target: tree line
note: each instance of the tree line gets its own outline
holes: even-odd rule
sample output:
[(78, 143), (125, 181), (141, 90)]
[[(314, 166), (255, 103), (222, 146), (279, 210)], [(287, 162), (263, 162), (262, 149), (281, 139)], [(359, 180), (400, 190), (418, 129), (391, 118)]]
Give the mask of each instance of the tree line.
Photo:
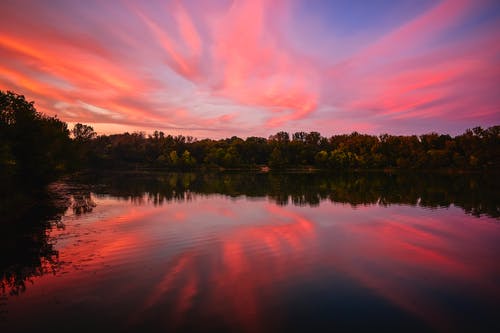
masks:
[(97, 135), (91, 126), (77, 123), (70, 131), (67, 124), (55, 117), (45, 116), (35, 110), (34, 102), (27, 102), (23, 95), (0, 91), (0, 167), (2, 174), (40, 177), (84, 168), (186, 170), (202, 168), (237, 169), (268, 167), (272, 169), (304, 169), (308, 168), (334, 170), (371, 169), (421, 169), (425, 170), (450, 169), (500, 170), (500, 126), (493, 126), (486, 129), (476, 127), (454, 137), (447, 134), (430, 133), (421, 135), (369, 135), (356, 132), (326, 137), (317, 132), (296, 132), (291, 134), (281, 131), (267, 138), (253, 136), (243, 139), (236, 136), (219, 140), (209, 139), (198, 140), (190, 136), (166, 134), (156, 130), (150, 135), (140, 132), (106, 135)]

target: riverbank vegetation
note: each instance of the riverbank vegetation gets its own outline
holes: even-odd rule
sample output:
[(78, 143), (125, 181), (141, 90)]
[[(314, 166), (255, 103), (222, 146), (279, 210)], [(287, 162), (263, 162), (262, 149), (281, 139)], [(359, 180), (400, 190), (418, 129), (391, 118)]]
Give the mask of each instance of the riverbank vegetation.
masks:
[(28, 102), (23, 96), (10, 92), (0, 92), (0, 170), (3, 175), (39, 179), (47, 179), (64, 172), (85, 169), (130, 169), (189, 170), (205, 168), (216, 169), (323, 169), (327, 170), (406, 169), (434, 170), (439, 169), (470, 170), (500, 170), (500, 125), (485, 129), (478, 127), (466, 130), (463, 134), (453, 137), (447, 134), (432, 133), (408, 136), (384, 134), (378, 136), (357, 133), (324, 136), (317, 132), (296, 132), (292, 134), (282, 131), (268, 137), (249, 137), (245, 139), (235, 136), (221, 140), (205, 139), (198, 140), (190, 136), (170, 135), (157, 130), (149, 135), (141, 132), (106, 135), (97, 135), (91, 126), (77, 123), (70, 131), (67, 124), (55, 117), (48, 117), (36, 111), (33, 102)]

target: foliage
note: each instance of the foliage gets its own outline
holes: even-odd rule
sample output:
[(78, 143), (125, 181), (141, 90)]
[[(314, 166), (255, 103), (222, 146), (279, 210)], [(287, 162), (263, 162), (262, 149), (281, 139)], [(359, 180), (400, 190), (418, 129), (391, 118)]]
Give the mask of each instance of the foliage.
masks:
[(298, 132), (291, 134), (281, 131), (267, 138), (251, 137), (244, 139), (235, 136), (218, 140), (197, 140), (189, 136), (172, 136), (156, 130), (151, 136), (141, 132), (97, 136), (92, 127), (84, 124), (76, 124), (71, 132), (72, 139), (65, 123), (54, 117), (44, 116), (35, 110), (33, 102), (27, 102), (24, 97), (10, 92), (0, 93), (0, 168), (5, 176), (14, 174), (41, 178), (61, 171), (85, 168), (126, 169), (153, 168), (165, 170), (189, 170), (199, 168), (222, 168), (226, 169), (268, 167), (275, 169), (296, 168), (314, 168), (334, 170), (357, 169), (453, 169), (498, 170), (500, 166), (500, 126), (494, 126), (487, 129), (476, 127), (456, 137), (434, 133), (406, 136), (396, 136), (385, 134), (378, 136), (353, 133), (324, 137), (318, 132)]
[(71, 148), (71, 142), (66, 124), (55, 117), (49, 117), (37, 112), (33, 102), (27, 102), (23, 95), (18, 95), (12, 92), (6, 92), (0, 91), (0, 168), (2, 175), (19, 176), (23, 178), (42, 182), (47, 178), (67, 169)]
[(140, 133), (100, 136), (91, 140), (89, 150), (92, 160), (89, 166), (132, 168), (140, 167), (173, 170), (187, 170), (197, 168), (254, 168), (260, 166), (268, 166), (274, 169), (295, 168), (314, 168), (335, 170), (356, 169), (464, 169), (498, 170), (500, 166), (500, 126), (495, 126), (484, 130), (478, 127), (454, 138), (450, 136), (432, 133), (419, 136), (365, 135), (354, 132), (348, 135), (335, 135), (328, 138), (322, 136), (317, 132), (298, 132), (291, 135), (285, 132), (280, 132), (267, 138), (250, 137), (245, 140), (237, 137), (217, 140), (206, 139), (197, 141), (187, 137), (166, 135), (161, 131), (150, 137)]
[(93, 128), (90, 126), (79, 123), (77, 123), (71, 131), (75, 140), (81, 142), (87, 142), (94, 138), (96, 135)]

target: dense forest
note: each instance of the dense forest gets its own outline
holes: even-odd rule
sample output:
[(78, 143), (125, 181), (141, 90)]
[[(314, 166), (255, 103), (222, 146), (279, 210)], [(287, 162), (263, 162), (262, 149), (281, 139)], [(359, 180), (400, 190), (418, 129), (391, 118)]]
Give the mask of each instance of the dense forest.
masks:
[(291, 134), (281, 131), (267, 138), (259, 137), (240, 138), (236, 136), (220, 140), (206, 139), (199, 140), (189, 136), (169, 135), (157, 130), (150, 135), (140, 132), (98, 136), (90, 125), (77, 124), (69, 131), (67, 124), (55, 117), (48, 117), (36, 111), (33, 102), (28, 102), (22, 95), (0, 91), (0, 170), (2, 175), (29, 177), (36, 179), (44, 179), (64, 172), (82, 169), (146, 169), (169, 170), (214, 169), (239, 169), (268, 167), (272, 170), (281, 169), (315, 169), (338, 170), (369, 169), (419, 169), (424, 170), (447, 169), (472, 170), (500, 170), (500, 126), (494, 126), (486, 129), (475, 127), (458, 136), (434, 133), (406, 136), (383, 134), (378, 136), (362, 134), (357, 132), (326, 137), (317, 132), (298, 132)]

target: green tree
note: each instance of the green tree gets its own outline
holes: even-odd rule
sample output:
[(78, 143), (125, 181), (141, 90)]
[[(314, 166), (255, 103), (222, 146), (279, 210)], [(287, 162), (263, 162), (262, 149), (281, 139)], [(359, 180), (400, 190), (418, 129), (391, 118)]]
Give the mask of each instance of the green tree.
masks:
[(185, 150), (182, 155), (181, 158), (181, 163), (182, 167), (188, 169), (193, 168), (196, 164), (196, 160), (192, 157), (190, 152), (187, 150)]
[(328, 165), (328, 161), (329, 157), (328, 153), (326, 151), (322, 150), (315, 155), (315, 161), (317, 165), (324, 168), (325, 167)]
[(169, 166), (176, 167), (179, 165), (179, 158), (176, 151), (174, 150), (169, 153), (169, 157), (168, 162)]
[(286, 158), (278, 147), (275, 147), (271, 153), (269, 160), (269, 166), (272, 168), (285, 168), (288, 162)]

